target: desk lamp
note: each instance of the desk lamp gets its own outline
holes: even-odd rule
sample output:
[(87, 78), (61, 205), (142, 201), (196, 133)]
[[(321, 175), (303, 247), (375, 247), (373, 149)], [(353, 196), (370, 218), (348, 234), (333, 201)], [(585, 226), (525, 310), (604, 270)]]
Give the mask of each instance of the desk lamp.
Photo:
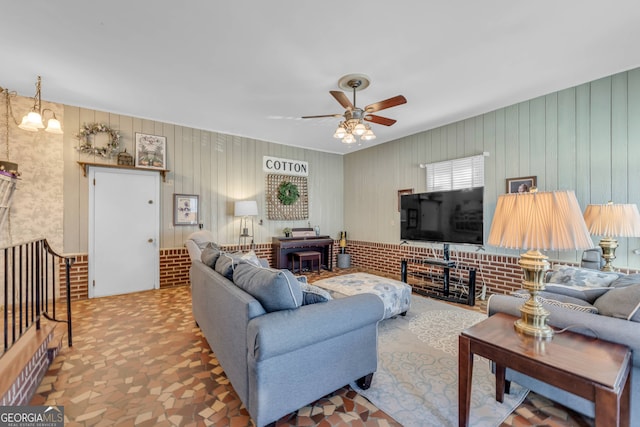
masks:
[(584, 221), (581, 210), (573, 191), (535, 192), (528, 193), (503, 194), (499, 196), (488, 240), (489, 245), (511, 249), (529, 250), (521, 255), (519, 263), (524, 273), (523, 288), (530, 292), (530, 297), (520, 309), (521, 318), (516, 321), (514, 326), (518, 332), (541, 339), (547, 339), (553, 337), (553, 331), (547, 324), (548, 311), (544, 308), (537, 295), (546, 288), (543, 280), (545, 272), (549, 269), (548, 257), (539, 250), (556, 250), (560, 251), (586, 249), (594, 246)]

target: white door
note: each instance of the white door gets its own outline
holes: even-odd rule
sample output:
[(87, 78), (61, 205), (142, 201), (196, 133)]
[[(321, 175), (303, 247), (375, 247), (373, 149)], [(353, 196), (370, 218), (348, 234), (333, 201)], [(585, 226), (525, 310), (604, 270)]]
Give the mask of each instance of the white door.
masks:
[(160, 180), (158, 172), (90, 167), (89, 179), (89, 298), (134, 292), (159, 288), (159, 198)]

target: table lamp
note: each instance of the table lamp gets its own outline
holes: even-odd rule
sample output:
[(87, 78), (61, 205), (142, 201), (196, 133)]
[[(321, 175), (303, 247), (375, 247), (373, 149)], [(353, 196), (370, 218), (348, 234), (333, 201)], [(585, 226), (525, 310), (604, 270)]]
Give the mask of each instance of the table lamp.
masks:
[(603, 271), (615, 271), (612, 262), (615, 258), (615, 251), (618, 246), (617, 240), (613, 237), (640, 237), (640, 214), (635, 204), (614, 204), (610, 202), (606, 204), (592, 204), (588, 205), (584, 213), (584, 218), (589, 231), (593, 235), (603, 236), (598, 244), (602, 249), (605, 265), (600, 269)]
[(542, 306), (537, 294), (545, 289), (544, 276), (549, 267), (548, 257), (539, 250), (556, 250), (560, 251), (586, 249), (594, 246), (586, 226), (577, 200), (573, 191), (535, 192), (527, 193), (504, 194), (499, 196), (487, 244), (503, 248), (529, 250), (521, 255), (519, 263), (524, 272), (523, 288), (530, 292), (530, 297), (520, 309), (521, 318), (516, 321), (514, 326), (518, 332), (541, 339), (547, 339), (553, 337), (553, 330), (547, 324), (548, 311)]
[[(254, 236), (253, 217), (258, 215), (257, 203), (254, 199), (250, 201), (236, 201), (234, 205), (234, 216), (238, 217), (242, 217), (241, 220), (239, 240), (239, 247), (240, 245), (240, 240), (244, 238), (246, 243), (246, 238)], [(248, 217), (252, 217), (252, 231), (249, 235), (248, 228)]]

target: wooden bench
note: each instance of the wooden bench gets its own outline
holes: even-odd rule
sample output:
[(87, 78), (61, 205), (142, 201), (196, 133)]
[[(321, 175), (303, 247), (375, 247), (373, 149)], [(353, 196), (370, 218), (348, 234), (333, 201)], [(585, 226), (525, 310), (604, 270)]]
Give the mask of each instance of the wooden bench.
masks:
[(298, 271), (301, 272), (303, 263), (307, 260), (310, 264), (309, 270), (313, 272), (314, 261), (317, 262), (317, 273), (320, 274), (321, 260), (321, 253), (316, 251), (302, 251), (300, 252), (295, 252), (291, 253), (292, 263), (292, 272), (295, 273), (296, 271), (296, 258), (298, 261)]

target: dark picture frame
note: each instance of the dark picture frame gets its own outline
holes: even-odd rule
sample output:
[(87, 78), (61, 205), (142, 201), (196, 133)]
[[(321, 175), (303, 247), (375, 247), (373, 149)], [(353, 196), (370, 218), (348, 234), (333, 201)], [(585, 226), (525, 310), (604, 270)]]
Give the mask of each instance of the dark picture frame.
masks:
[(173, 222), (175, 226), (197, 225), (199, 222), (199, 196), (190, 194), (174, 194), (174, 209)]
[(414, 190), (413, 188), (408, 188), (410, 189), (402, 189), (397, 191), (398, 197), (398, 205), (397, 207), (399, 213), (401, 210), (401, 197), (402, 195), (406, 195), (413, 194)]
[(166, 169), (166, 137), (140, 133), (135, 133), (135, 166), (140, 168), (157, 169)]
[(511, 193), (530, 192), (532, 188), (537, 186), (537, 176), (529, 176), (527, 177), (510, 178), (506, 179), (506, 192)]

